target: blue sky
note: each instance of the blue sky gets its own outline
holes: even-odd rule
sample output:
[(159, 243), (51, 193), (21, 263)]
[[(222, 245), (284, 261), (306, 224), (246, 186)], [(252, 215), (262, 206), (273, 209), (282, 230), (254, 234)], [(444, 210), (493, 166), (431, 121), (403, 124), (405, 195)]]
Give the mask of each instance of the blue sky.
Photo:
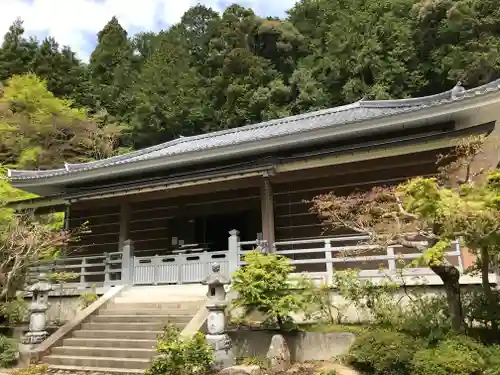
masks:
[[(27, 34), (35, 36), (41, 39), (49, 35), (54, 37), (61, 45), (70, 45), (80, 58), (87, 60), (96, 42), (96, 34), (112, 16), (116, 16), (124, 28), (131, 34), (141, 31), (159, 30), (179, 21), (180, 17), (189, 7), (200, 3), (219, 11), (234, 1), (222, 0), (0, 0), (0, 35), (4, 34), (15, 19), (19, 17), (23, 19)], [(256, 13), (262, 16), (283, 16), (286, 10), (293, 6), (296, 0), (241, 0), (236, 2), (244, 6), (252, 8)]]

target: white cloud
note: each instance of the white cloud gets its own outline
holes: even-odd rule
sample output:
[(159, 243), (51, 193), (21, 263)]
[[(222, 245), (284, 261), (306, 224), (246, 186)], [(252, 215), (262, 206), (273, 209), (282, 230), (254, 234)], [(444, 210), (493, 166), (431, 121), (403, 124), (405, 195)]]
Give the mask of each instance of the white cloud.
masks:
[[(123, 27), (129, 31), (146, 30), (156, 30), (159, 24), (168, 25), (178, 22), (183, 13), (198, 2), (220, 11), (219, 5), (222, 1), (212, 0), (72, 0), (0, 0), (0, 35), (4, 35), (14, 20), (19, 17), (23, 20), (27, 35), (40, 36), (48, 35), (52, 36), (62, 45), (69, 45), (81, 58), (88, 59), (88, 51), (85, 47), (88, 43), (89, 35), (94, 35), (115, 15)], [(259, 15), (277, 15), (276, 11), (281, 12), (291, 7), (295, 0), (289, 0), (281, 1), (278, 10), (275, 5), (267, 9), (267, 0), (245, 0), (245, 5), (254, 8)]]

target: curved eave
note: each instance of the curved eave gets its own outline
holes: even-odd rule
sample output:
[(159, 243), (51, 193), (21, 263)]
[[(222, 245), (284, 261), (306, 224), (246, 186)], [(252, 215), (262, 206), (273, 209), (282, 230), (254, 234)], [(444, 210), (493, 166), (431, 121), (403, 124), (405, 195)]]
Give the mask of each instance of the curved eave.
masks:
[(30, 191), (57, 191), (49, 187), (55, 187), (70, 183), (113, 178), (124, 175), (177, 167), (189, 164), (220, 160), (253, 155), (295, 147), (299, 144), (304, 145), (327, 139), (332, 140), (343, 139), (395, 130), (428, 125), (434, 122), (450, 121), (465, 115), (470, 111), (476, 111), (487, 106), (500, 103), (500, 91), (493, 89), (489, 89), (484, 92), (471, 93), (460, 98), (443, 102), (437, 102), (433, 105), (418, 109), (411, 108), (406, 112), (356, 122), (346, 123), (340, 125), (302, 132), (256, 141), (205, 150), (165, 156), (131, 162), (124, 162), (70, 173), (65, 167), (65, 173), (61, 168), (61, 174), (47, 177), (16, 179), (12, 170), (9, 175), (14, 186), (18, 188)]

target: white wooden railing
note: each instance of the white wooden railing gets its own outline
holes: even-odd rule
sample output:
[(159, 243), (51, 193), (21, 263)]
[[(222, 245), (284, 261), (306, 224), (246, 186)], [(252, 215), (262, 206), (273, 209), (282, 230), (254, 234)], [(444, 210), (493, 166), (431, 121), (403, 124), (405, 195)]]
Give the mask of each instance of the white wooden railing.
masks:
[[(296, 266), (296, 272), (306, 272), (312, 276), (331, 281), (336, 271), (348, 269), (359, 269), (359, 277), (376, 278), (382, 275), (395, 274), (406, 276), (425, 276), (434, 274), (429, 268), (407, 267), (412, 261), (421, 257), (421, 253), (398, 246), (389, 247), (385, 249), (374, 246), (361, 244), (368, 237), (360, 236), (342, 236), (275, 242), (270, 248), (264, 240), (240, 241), (238, 230), (231, 230), (228, 242), (228, 250), (177, 252), (173, 254), (142, 257), (134, 257), (133, 243), (129, 240), (125, 241), (122, 252), (117, 252), (85, 257), (69, 257), (41, 263), (30, 269), (30, 274), (34, 276), (42, 273), (73, 272), (77, 278), (64, 283), (65, 288), (85, 289), (92, 286), (103, 287), (121, 284), (151, 285), (160, 284), (198, 283), (205, 279), (210, 272), (210, 265), (215, 262), (220, 263), (222, 272), (228, 276), (237, 269), (245, 264), (243, 260), (244, 254), (256, 248), (288, 257), (292, 265)], [(447, 258), (463, 272), (463, 264), (459, 245), (456, 241), (446, 253)]]
[(133, 285), (140, 285), (175, 284), (186, 283), (200, 283), (211, 273), (211, 264), (216, 262), (220, 264), (222, 273), (229, 276), (230, 272), (229, 267), (228, 251), (203, 251), (201, 250), (167, 255), (160, 255), (141, 257), (135, 257), (134, 262)]
[[(394, 246), (383, 249), (377, 246), (361, 244), (363, 240), (368, 240), (367, 236), (357, 235), (353, 236), (339, 236), (276, 242), (269, 251), (290, 258), (290, 263), (296, 267), (297, 272), (305, 272), (320, 275), (327, 280), (332, 280), (335, 271), (350, 269), (359, 269), (359, 278), (374, 278), (384, 275), (419, 276), (434, 275), (428, 267), (416, 267), (410, 266), (411, 261), (421, 258), (422, 253), (415, 250), (405, 248), (401, 246)], [(260, 246), (264, 241), (229, 241), (237, 244), (235, 250), (238, 254), (238, 266), (244, 265), (243, 254)], [(447, 259), (463, 271), (463, 263), (459, 244), (457, 240), (446, 253)], [(236, 231), (234, 235), (238, 236)]]
[(41, 261), (36, 266), (30, 267), (29, 273), (33, 278), (42, 273), (46, 274), (63, 273), (74, 273), (75, 279), (68, 279), (61, 283), (64, 288), (73, 289), (85, 289), (94, 285), (98, 287), (116, 285), (122, 283), (122, 252), (114, 252), (100, 255), (81, 257), (65, 257), (54, 260)]

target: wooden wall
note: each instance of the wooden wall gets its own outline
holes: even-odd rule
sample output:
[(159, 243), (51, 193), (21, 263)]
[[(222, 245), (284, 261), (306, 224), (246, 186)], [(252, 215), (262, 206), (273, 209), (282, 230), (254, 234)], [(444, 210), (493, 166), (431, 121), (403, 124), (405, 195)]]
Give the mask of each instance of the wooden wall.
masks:
[[(356, 190), (370, 189), (374, 186), (397, 184), (415, 176), (424, 175), (432, 175), (437, 172), (436, 153), (432, 152), (389, 159), (373, 161), (333, 167), (318, 168), (314, 170), (289, 173), (289, 176), (283, 175), (276, 178), (273, 184), (274, 213), (275, 217), (275, 234), (276, 242), (302, 240), (334, 235), (351, 234), (346, 231), (324, 226), (315, 213), (310, 211), (311, 205), (310, 201), (316, 196), (332, 192), (338, 195), (346, 195)], [(379, 262), (372, 261), (361, 263), (352, 263), (334, 264), (337, 269), (353, 268), (370, 269), (376, 269), (387, 265), (387, 261)], [(301, 265), (297, 267), (297, 271), (325, 272), (325, 265)], [(323, 243), (304, 245), (290, 245), (279, 247), (281, 249), (299, 249), (324, 247)], [(324, 258), (324, 253), (292, 255), (293, 259), (307, 259)], [(380, 251), (365, 251), (361, 254), (351, 254), (351, 256), (368, 255), (380, 255)], [(355, 242), (334, 243), (332, 246), (355, 245)], [(349, 256), (349, 254), (339, 254), (337, 256)]]
[(120, 205), (116, 204), (101, 206), (96, 206), (89, 203), (85, 205), (81, 205), (77, 207), (71, 207), (70, 212), (69, 225), (72, 230), (84, 228), (88, 229), (79, 236), (79, 241), (73, 244), (70, 248), (70, 254), (73, 256), (82, 256), (99, 255), (105, 252), (115, 252), (119, 250), (120, 216)]
[[(173, 237), (183, 240), (187, 244), (194, 243), (196, 238), (200, 239), (200, 227), (206, 220), (202, 218), (217, 215), (223, 218), (226, 214), (235, 216), (234, 228), (226, 222), (221, 222), (220, 226), (214, 227), (213, 221), (209, 223), (207, 230), (217, 231), (220, 236), (229, 237), (228, 230), (237, 229), (245, 236), (245, 240), (252, 240), (256, 238), (257, 233), (262, 231), (260, 208), (260, 191), (258, 187), (251, 187), (234, 190), (227, 190), (189, 196), (169, 197), (151, 199), (140, 201), (136, 199), (129, 201), (116, 202), (108, 205), (100, 206), (88, 202), (79, 204), (78, 208), (71, 208), (70, 223), (71, 228), (75, 228), (85, 222), (92, 231), (81, 236), (82, 239), (78, 245), (78, 255), (102, 254), (104, 252), (118, 251), (120, 227), (120, 211), (122, 203), (127, 205), (130, 219), (127, 225), (128, 238), (134, 242), (136, 254), (140, 256), (159, 255), (169, 252), (175, 248), (172, 244)], [(238, 216), (244, 216), (246, 220), (239, 221)], [(227, 250), (227, 241), (226, 248), (213, 250)], [(240, 229), (241, 224), (246, 227)]]
[[(255, 240), (257, 233), (262, 232), (260, 190), (255, 181), (241, 181), (236, 185), (225, 184), (225, 189), (215, 191), (216, 185), (199, 186), (190, 196), (182, 188), (176, 197), (173, 190), (164, 194), (125, 196), (119, 199), (81, 202), (71, 208), (70, 223), (72, 228), (87, 222), (92, 232), (82, 236), (81, 242), (77, 246), (79, 254), (100, 254), (119, 250), (120, 216), (121, 205), (126, 204), (130, 215), (127, 237), (134, 241), (137, 255), (147, 255), (162, 254), (173, 250), (172, 237), (184, 240), (186, 244), (191, 243), (200, 238), (199, 217), (233, 214), (234, 223), (224, 222), (223, 216), (215, 216), (220, 219), (220, 228), (212, 219), (210, 228), (201, 230), (223, 231), (224, 237), (229, 229), (237, 229), (241, 232), (243, 241)], [(436, 162), (437, 152), (427, 152), (416, 155), (407, 155), (398, 157), (278, 174), (271, 179), (273, 189), (275, 234), (276, 241), (299, 240), (343, 233), (322, 226), (316, 215), (310, 211), (311, 204), (307, 202), (317, 195), (333, 191), (337, 194), (348, 194), (356, 189), (365, 189), (382, 184), (396, 184), (416, 175), (433, 175), (437, 170)], [(320, 253), (313, 256), (324, 257)], [(249, 220), (240, 220), (243, 216)]]

